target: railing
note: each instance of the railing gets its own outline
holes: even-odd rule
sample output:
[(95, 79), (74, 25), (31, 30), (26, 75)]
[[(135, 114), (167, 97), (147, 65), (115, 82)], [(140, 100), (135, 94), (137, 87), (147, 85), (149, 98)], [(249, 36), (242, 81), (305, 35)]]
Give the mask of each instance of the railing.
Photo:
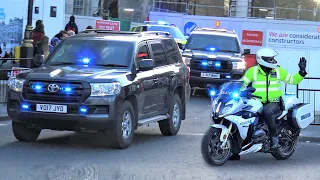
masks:
[[(303, 103), (308, 103), (313, 104), (314, 107), (315, 119), (312, 123), (312, 125), (320, 125), (320, 111), (317, 111), (317, 109), (320, 109), (320, 104), (316, 104), (318, 103), (317, 99), (320, 99), (320, 93), (319, 95), (320, 89), (320, 88), (309, 88), (311, 89), (303, 88), (299, 88), (299, 83), (296, 88), (296, 94), (299, 99), (299, 94), (303, 93), (302, 94), (302, 99), (300, 95), (300, 98)], [(320, 78), (307, 77), (303, 78), (306, 80), (319, 81), (320, 79)], [(312, 83), (312, 85), (316, 85), (316, 83)], [(313, 94), (313, 98), (312, 96)], [(309, 101), (306, 101), (307, 100)]]
[[(26, 70), (30, 68), (26, 68), (20, 67), (20, 61), (25, 60), (23, 61), (28, 61), (34, 59), (32, 58), (0, 58), (0, 104), (5, 104), (7, 101), (7, 97), (8, 81), (9, 77), (12, 75), (12, 71), (13, 72), (17, 73), (20, 70)], [(13, 71), (13, 68), (15, 68), (17, 69)]]

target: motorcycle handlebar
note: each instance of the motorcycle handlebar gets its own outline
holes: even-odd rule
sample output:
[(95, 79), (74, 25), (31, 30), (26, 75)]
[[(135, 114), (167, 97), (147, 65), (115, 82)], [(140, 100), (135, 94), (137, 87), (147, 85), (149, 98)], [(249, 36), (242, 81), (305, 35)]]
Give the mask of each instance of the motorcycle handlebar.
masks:
[(260, 96), (253, 95), (251, 96), (257, 98), (262, 99), (262, 97)]

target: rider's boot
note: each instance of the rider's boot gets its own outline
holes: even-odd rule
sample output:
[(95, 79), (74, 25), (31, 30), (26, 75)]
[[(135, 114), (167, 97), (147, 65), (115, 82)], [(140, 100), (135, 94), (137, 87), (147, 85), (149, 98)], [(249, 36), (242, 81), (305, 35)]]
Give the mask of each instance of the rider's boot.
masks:
[(240, 155), (236, 154), (231, 154), (233, 155), (229, 157), (229, 160), (240, 160)]
[(272, 137), (271, 145), (271, 149), (274, 149), (272, 150), (279, 148), (280, 147), (279, 142), (278, 136), (273, 136), (275, 137)]

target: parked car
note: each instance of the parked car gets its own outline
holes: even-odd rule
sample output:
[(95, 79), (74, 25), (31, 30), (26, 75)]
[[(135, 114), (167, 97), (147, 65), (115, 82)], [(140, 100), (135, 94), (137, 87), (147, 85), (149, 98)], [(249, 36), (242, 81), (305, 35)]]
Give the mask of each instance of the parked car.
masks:
[(140, 33), (126, 32), (116, 32), (101, 30), (87, 30), (79, 34), (71, 37), (59, 44), (45, 61), (41, 55), (36, 55), (34, 61), (38, 66), (26, 72), (22, 72), (9, 79), (8, 106), (8, 114), (12, 119), (13, 133), (18, 141), (36, 141), (42, 129), (63, 130), (81, 132), (102, 132), (113, 136), (113, 145), (117, 148), (127, 148), (131, 145), (134, 135), (134, 131), (140, 126), (154, 122), (158, 122), (162, 134), (172, 136), (178, 133), (182, 120), (186, 119), (186, 105), (190, 96), (189, 74), (187, 66), (183, 62), (179, 49), (173, 38), (167, 33), (144, 32)]

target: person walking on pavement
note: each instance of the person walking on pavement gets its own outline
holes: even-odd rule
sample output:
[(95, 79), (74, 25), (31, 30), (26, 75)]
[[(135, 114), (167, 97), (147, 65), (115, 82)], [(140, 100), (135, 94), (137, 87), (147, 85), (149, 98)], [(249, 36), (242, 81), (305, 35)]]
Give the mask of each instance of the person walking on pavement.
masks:
[(39, 47), (39, 44), (44, 36), (45, 36), (44, 26), (43, 23), (39, 23), (35, 29), (34, 30), (32, 34), (33, 43), (34, 49), (34, 57), (36, 54), (40, 54), (41, 50), (40, 51), (41, 47), (40, 45)]
[(75, 32), (75, 34), (78, 34), (78, 29), (77, 25), (75, 21), (75, 17), (72, 15), (70, 18), (70, 20), (65, 27), (65, 31), (67, 31), (71, 30)]
[[(274, 49), (270, 48), (263, 48), (257, 51), (256, 58), (258, 65), (252, 67), (247, 70), (242, 78), (243, 83), (244, 81), (244, 86), (250, 85), (257, 90), (252, 94), (263, 97), (260, 100), (264, 105), (262, 114), (263, 118), (267, 124), (271, 137), (271, 149), (275, 149), (280, 147), (279, 142), (276, 125), (275, 121), (277, 117), (281, 115), (282, 111), (281, 109), (280, 102), (283, 93), (281, 89), (281, 81), (292, 85), (296, 85), (300, 83), (304, 78), (307, 74), (306, 69), (306, 60), (304, 57), (300, 58), (299, 65), (299, 72), (293, 75), (291, 74), (285, 69), (279, 66), (275, 58), (278, 54)], [(237, 154), (233, 154), (230, 158), (230, 160), (239, 160), (240, 156)]]

